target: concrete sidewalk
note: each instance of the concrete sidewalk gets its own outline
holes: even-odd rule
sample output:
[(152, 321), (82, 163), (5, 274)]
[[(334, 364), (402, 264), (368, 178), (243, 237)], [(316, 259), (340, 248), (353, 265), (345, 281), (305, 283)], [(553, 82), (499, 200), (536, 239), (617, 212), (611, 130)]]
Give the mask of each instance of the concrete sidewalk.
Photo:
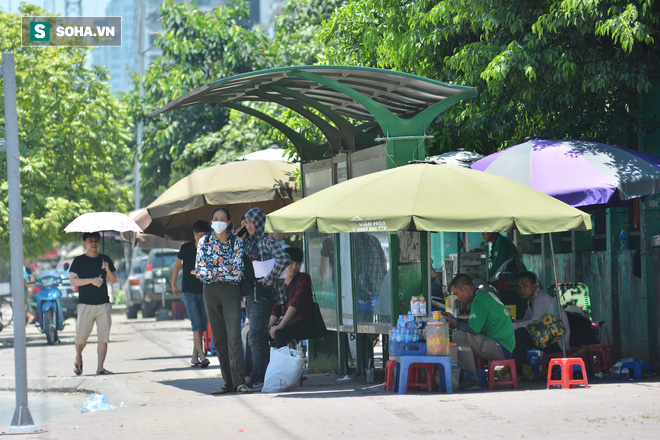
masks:
[[(288, 393), (211, 396), (210, 391), (222, 385), (217, 358), (207, 370), (189, 367), (192, 338), (188, 320), (156, 322), (152, 319), (126, 320), (122, 314), (113, 315), (112, 338), (105, 367), (116, 374), (109, 376), (96, 376), (95, 336), (85, 351), (83, 376), (77, 377), (72, 373), (74, 356), (73, 337), (75, 321), (71, 320), (60, 336), (61, 344), (48, 347), (44, 336), (33, 327), (28, 328), (28, 381), (31, 392), (66, 397), (66, 404), (78, 402), (77, 413), (59, 414), (35, 422), (39, 432), (21, 436), (30, 439), (165, 438), (170, 439), (226, 436), (230, 438), (346, 438), (369, 439), (404, 435), (419, 438), (464, 438), (468, 437), (503, 438), (555, 438), (568, 437), (599, 438), (656, 438), (660, 423), (660, 382), (604, 382), (591, 384), (589, 389), (545, 390), (545, 384), (534, 383), (528, 390), (501, 390), (470, 393), (443, 394), (420, 392), (400, 396), (383, 390), (382, 381), (369, 384), (360, 379), (342, 381), (333, 375), (309, 375), (303, 387)], [(14, 365), (11, 334), (6, 328), (0, 336), (0, 390), (12, 390), (14, 385)], [(86, 398), (97, 392), (107, 396), (111, 404), (125, 407), (79, 415), (79, 409)], [(0, 419), (0, 432), (5, 432), (11, 421)], [(31, 398), (29, 405), (37, 405), (39, 399)]]

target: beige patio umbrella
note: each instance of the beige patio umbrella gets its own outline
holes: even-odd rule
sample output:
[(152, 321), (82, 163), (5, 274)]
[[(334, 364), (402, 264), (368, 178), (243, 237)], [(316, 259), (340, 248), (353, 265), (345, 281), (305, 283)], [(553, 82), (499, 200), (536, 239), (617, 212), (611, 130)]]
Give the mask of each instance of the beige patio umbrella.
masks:
[(419, 163), (386, 170), (351, 179), (325, 189), (269, 214), (266, 223), (266, 231), (297, 232), (318, 230), (323, 233), (385, 231), (501, 232), (511, 230), (514, 226), (523, 234), (592, 229), (589, 215), (554, 198), (508, 179), (469, 169), (443, 164), (431, 164)]
[(220, 206), (229, 208), (235, 226), (240, 224), (240, 217), (252, 207), (259, 207), (269, 213), (288, 204), (299, 198), (300, 190), (295, 186), (293, 174), (299, 169), (299, 165), (278, 161), (256, 160), (247, 160), (228, 163), (199, 170), (180, 180), (173, 185), (146, 208), (152, 220), (144, 232), (161, 236), (173, 240), (191, 240), (192, 225), (198, 220), (210, 221), (213, 210)]

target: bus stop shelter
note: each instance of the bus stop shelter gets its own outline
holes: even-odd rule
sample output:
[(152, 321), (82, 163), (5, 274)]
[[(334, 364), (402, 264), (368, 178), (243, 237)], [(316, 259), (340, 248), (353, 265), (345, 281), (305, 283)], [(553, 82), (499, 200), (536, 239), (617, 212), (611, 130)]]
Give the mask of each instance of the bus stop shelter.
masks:
[[(303, 197), (351, 178), (425, 159), (429, 127), (436, 117), (455, 103), (476, 96), (475, 88), (448, 84), (407, 73), (373, 68), (346, 66), (294, 66), (240, 74), (212, 82), (186, 94), (154, 112), (150, 116), (198, 105), (215, 105), (244, 112), (270, 124), (284, 134), (296, 148), (301, 159)], [(325, 350), (338, 354), (341, 372), (347, 372), (349, 352), (355, 361), (356, 372), (360, 374), (373, 354), (372, 345), (375, 335), (387, 333), (400, 314), (407, 313), (411, 296), (425, 296), (430, 310), (429, 237), (427, 232), (381, 232), (376, 225), (359, 233), (322, 234), (307, 231), (304, 235), (306, 270), (312, 278), (315, 297), (321, 307), (326, 325), (335, 337), (326, 337), (322, 344)], [(251, 106), (250, 102), (271, 102), (292, 110), (308, 120), (324, 134), (326, 142), (319, 144), (312, 142), (284, 123)]]

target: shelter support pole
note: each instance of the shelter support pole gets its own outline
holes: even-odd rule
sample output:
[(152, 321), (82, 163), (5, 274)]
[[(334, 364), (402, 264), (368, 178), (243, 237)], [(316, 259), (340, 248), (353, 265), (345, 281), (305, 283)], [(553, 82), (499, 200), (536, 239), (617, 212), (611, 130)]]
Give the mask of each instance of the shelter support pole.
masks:
[[(558, 280), (555, 257), (553, 241), (552, 240), (552, 234), (548, 233), (550, 245), (552, 264), (553, 275), (555, 287), (555, 295), (558, 314), (558, 320), (562, 321), (561, 305), (561, 301), (560, 297), (561, 295), (560, 288)], [(566, 358), (566, 349), (563, 338), (559, 339), (559, 343), (562, 349), (563, 357)], [(563, 323), (566, 325), (569, 323)]]
[(7, 154), (7, 171), (10, 239), (11, 269), (11, 287), (13, 303), (15, 382), (16, 406), (8, 433), (28, 433), (37, 431), (28, 407), (26, 360), (25, 300), (24, 296), (23, 273), (22, 209), (21, 204), (19, 145), (18, 138), (18, 125), (16, 95), (15, 63), (13, 54), (6, 53), (2, 55), (2, 71), (4, 82), (4, 101)]

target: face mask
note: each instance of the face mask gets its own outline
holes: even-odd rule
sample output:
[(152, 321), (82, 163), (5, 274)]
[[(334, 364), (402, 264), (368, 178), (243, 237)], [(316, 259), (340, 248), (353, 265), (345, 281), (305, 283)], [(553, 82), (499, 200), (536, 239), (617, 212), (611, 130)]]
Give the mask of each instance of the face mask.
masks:
[(215, 221), (211, 223), (211, 226), (214, 231), (219, 234), (226, 230), (227, 226), (228, 228), (228, 223), (220, 221)]

